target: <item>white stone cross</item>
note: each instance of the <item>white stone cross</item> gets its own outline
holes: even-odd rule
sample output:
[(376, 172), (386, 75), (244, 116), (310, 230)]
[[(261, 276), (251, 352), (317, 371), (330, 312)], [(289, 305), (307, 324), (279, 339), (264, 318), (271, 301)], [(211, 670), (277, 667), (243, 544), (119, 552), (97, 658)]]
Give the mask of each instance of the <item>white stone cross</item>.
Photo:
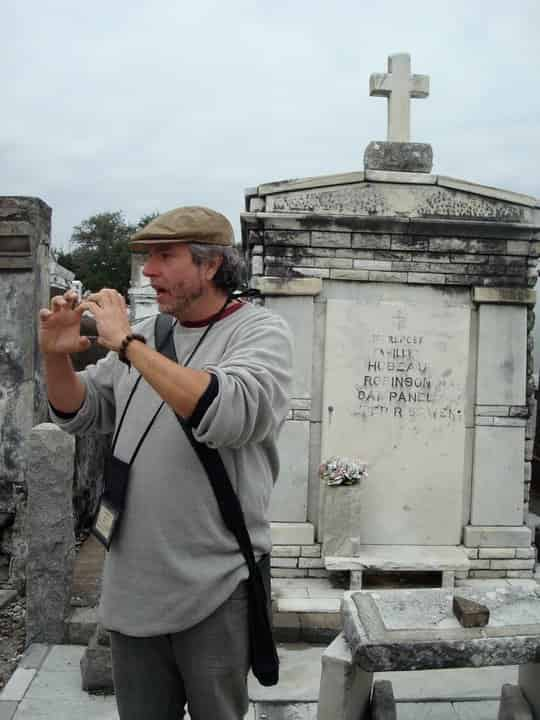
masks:
[(429, 94), (429, 75), (410, 75), (411, 61), (409, 54), (402, 53), (388, 56), (388, 73), (383, 74), (375, 73), (370, 76), (370, 96), (383, 96), (388, 98), (388, 127), (387, 140), (391, 142), (410, 142), (410, 98), (426, 98)]

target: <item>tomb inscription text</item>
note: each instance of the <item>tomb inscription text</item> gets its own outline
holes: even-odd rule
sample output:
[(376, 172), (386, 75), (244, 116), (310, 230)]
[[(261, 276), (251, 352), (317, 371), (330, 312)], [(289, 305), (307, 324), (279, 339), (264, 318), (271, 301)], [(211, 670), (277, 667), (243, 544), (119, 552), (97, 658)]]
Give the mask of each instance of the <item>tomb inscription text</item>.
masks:
[(463, 416), (462, 408), (448, 397), (453, 393), (447, 393), (447, 377), (452, 373), (435, 371), (432, 362), (429, 339), (425, 335), (373, 333), (371, 337), (370, 347), (361, 369), (361, 379), (354, 387), (358, 404), (353, 414), (365, 417), (379, 417), (383, 416), (400, 419), (425, 418), (432, 421), (441, 420), (456, 422)]

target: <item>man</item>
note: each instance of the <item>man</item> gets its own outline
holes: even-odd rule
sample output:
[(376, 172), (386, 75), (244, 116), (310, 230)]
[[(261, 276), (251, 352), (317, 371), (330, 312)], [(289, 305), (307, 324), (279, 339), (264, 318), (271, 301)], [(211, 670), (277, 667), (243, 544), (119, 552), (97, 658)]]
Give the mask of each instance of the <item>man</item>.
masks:
[[(45, 359), (48, 394), (53, 419), (66, 431), (81, 434), (93, 429), (106, 433), (116, 430), (115, 458), (131, 465), (124, 509), (106, 558), (100, 609), (101, 622), (111, 633), (114, 684), (121, 720), (175, 720), (182, 717), (186, 702), (192, 720), (239, 720), (247, 711), (246, 677), (249, 666), (246, 582), (247, 568), (236, 541), (224, 525), (208, 478), (174, 413), (188, 420), (195, 439), (218, 450), (241, 503), (256, 558), (270, 552), (271, 542), (267, 512), (271, 490), (278, 472), (276, 441), (287, 412), (291, 365), (291, 335), (283, 320), (260, 307), (229, 298), (240, 277), (231, 223), (223, 216), (206, 208), (185, 207), (163, 214), (132, 236), (131, 249), (148, 252), (143, 271), (156, 291), (160, 311), (175, 316), (173, 334), (178, 364), (156, 351), (154, 344), (154, 318), (141, 322), (133, 333), (123, 298), (115, 291), (105, 288), (78, 305), (71, 292), (52, 300), (51, 310), (42, 310), (40, 342)], [(106, 357), (79, 374), (73, 371), (68, 353), (86, 350), (90, 341), (78, 334), (82, 311), (91, 310), (96, 320), (99, 344), (111, 350)]]

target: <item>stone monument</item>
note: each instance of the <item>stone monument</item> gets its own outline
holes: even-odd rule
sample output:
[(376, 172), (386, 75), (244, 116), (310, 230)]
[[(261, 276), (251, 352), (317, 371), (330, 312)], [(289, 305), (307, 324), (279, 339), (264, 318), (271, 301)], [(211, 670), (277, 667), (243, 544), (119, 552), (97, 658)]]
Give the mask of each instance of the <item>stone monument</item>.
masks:
[(149, 282), (142, 273), (145, 257), (143, 253), (132, 253), (131, 258), (131, 272), (130, 287), (128, 291), (131, 322), (149, 317), (158, 314), (159, 310), (156, 299), (156, 294)]
[(51, 210), (44, 202), (36, 198), (14, 197), (1, 197), (0, 202), (0, 305), (2, 309), (0, 323), (0, 575), (21, 586), (24, 582), (25, 543), (24, 538), (24, 511), (26, 500), (24, 446), (33, 425), (44, 420), (47, 415), (37, 337), (38, 310), (49, 303), (49, 275), (48, 270)]
[[(536, 557), (526, 523), (534, 418), (531, 349), (537, 258), (540, 252), (540, 207), (536, 198), (432, 173), (431, 145), (409, 141), (409, 98), (428, 95), (428, 77), (410, 75), (410, 60), (405, 54), (390, 57), (388, 74), (371, 76), (370, 93), (389, 96), (389, 140), (370, 144), (364, 157), (364, 171), (264, 184), (246, 191), (246, 212), (242, 214), (243, 244), (251, 265), (251, 284), (262, 291), (267, 306), (282, 314), (290, 322), (296, 341), (296, 367), (291, 412), (282, 437), (283, 468), (271, 504), (275, 528), (286, 527), (289, 546), (298, 546), (307, 527), (315, 531), (319, 541), (325, 543), (324, 495), (341, 490), (320, 483), (318, 466), (331, 456), (361, 457), (368, 465), (368, 478), (359, 486), (357, 526), (346, 523), (345, 534), (355, 533), (357, 551), (346, 557), (326, 554), (320, 563), (328, 570), (350, 570), (353, 585), (358, 587), (369, 570), (434, 571), (449, 586), (457, 579), (531, 577)], [(290, 559), (290, 574), (301, 571), (301, 560)]]

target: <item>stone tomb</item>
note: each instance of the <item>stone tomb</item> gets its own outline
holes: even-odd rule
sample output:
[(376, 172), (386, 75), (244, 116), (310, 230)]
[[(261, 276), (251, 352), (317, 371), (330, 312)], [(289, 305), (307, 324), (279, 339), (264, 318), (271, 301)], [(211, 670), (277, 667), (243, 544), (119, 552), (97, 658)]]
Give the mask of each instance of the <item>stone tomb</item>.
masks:
[[(252, 285), (262, 292), (267, 306), (284, 316), (294, 330), (296, 364), (291, 411), (281, 439), (282, 471), (272, 499), (272, 521), (312, 525), (323, 550), (322, 564), (329, 570), (350, 570), (356, 588), (367, 569), (438, 570), (446, 584), (462, 578), (532, 577), (535, 560), (527, 518), (535, 411), (531, 332), (534, 322), (536, 265), (540, 250), (540, 206), (536, 198), (431, 173), (431, 162), (418, 163), (420, 149), (427, 159), (432, 146), (409, 142), (409, 126), (397, 117), (393, 126), (401, 130), (367, 148), (364, 171), (263, 184), (246, 191), (246, 211), (242, 216), (243, 245), (250, 261)], [(319, 481), (319, 465), (333, 455), (357, 457), (368, 463), (368, 478), (359, 486), (330, 488)], [(310, 570), (295, 554), (294, 533), (290, 531), (286, 575)], [(397, 77), (371, 83), (394, 93)], [(389, 65), (389, 74), (410, 65), (400, 56)], [(426, 79), (410, 79), (409, 97), (421, 84), (427, 93)]]
[[(458, 545), (462, 541), (463, 513), (467, 388), (471, 317), (470, 293), (461, 287), (439, 291), (434, 288), (373, 283), (365, 286), (357, 298), (328, 298), (326, 345), (323, 379), (322, 458), (334, 455), (359, 456), (369, 464), (368, 477), (360, 489), (360, 511), (355, 532), (364, 545)], [(341, 488), (329, 488), (327, 493), (339, 493)], [(384, 524), (380, 519), (384, 507)]]
[(38, 349), (37, 325), (39, 308), (49, 305), (49, 253), (51, 210), (44, 202), (36, 198), (16, 197), (0, 197), (0, 479), (0, 581), (8, 579), (19, 588), (24, 586), (26, 543), (24, 521), (26, 499), (25, 472), (25, 443), (33, 425), (45, 419), (47, 415), (41, 361)]
[(490, 612), (489, 624), (481, 628), (462, 628), (452, 610), (453, 593), (445, 590), (424, 590), (347, 593), (342, 606), (343, 632), (323, 654), (319, 709), (319, 720), (363, 718), (367, 717), (373, 673), (389, 671), (520, 665), (519, 683), (537, 718), (540, 708), (537, 689), (540, 679), (537, 650), (540, 639), (540, 591), (506, 588), (483, 592), (462, 588), (459, 594), (487, 606)]

